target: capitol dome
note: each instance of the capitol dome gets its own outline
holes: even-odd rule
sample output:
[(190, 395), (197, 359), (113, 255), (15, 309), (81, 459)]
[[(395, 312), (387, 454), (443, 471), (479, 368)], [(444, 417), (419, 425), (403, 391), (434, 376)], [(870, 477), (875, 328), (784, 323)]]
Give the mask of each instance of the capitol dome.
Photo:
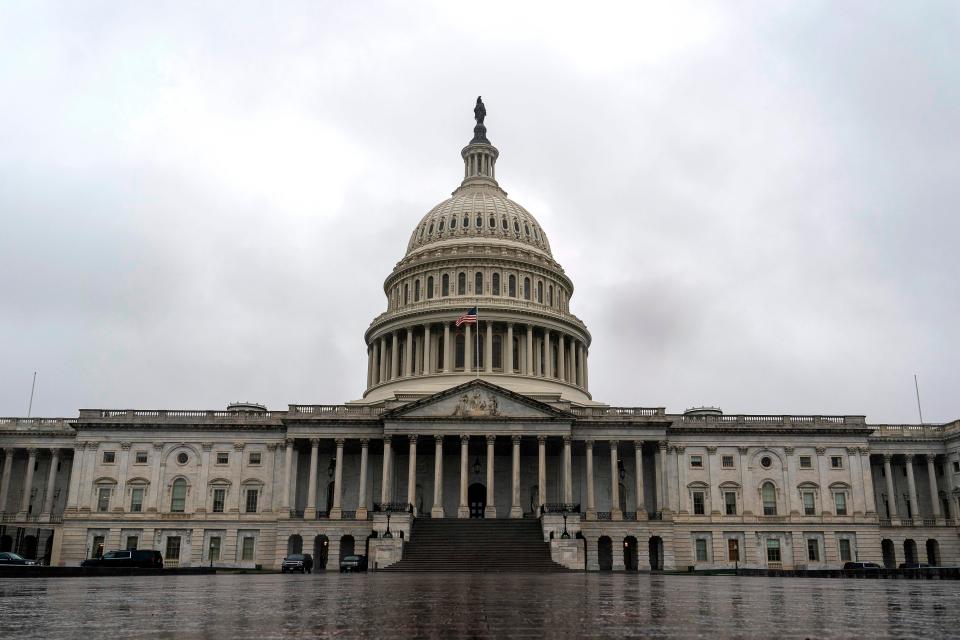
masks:
[[(473, 140), (461, 150), (465, 178), (449, 198), (432, 208), (413, 229), (405, 254), (384, 282), (387, 310), (375, 318), (366, 332), (368, 371), (364, 402), (414, 399), (452, 387), (477, 377), (531, 397), (582, 404), (592, 403), (588, 388), (587, 356), (591, 338), (585, 324), (568, 310), (574, 286), (554, 257), (545, 231), (528, 211), (508, 197), (495, 178), (499, 152), (486, 137), (485, 107), (478, 97)], [(476, 310), (476, 324), (455, 322), (470, 310)]]

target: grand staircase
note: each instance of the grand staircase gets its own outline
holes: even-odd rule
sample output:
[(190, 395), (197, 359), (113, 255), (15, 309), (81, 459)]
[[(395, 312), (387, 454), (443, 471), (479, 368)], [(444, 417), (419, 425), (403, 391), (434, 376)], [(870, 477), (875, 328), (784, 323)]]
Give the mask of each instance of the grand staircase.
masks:
[(402, 560), (383, 570), (390, 571), (439, 572), (564, 572), (569, 570), (551, 560), (549, 546), (544, 541), (539, 519), (417, 519), (414, 523), (410, 538), (404, 547)]

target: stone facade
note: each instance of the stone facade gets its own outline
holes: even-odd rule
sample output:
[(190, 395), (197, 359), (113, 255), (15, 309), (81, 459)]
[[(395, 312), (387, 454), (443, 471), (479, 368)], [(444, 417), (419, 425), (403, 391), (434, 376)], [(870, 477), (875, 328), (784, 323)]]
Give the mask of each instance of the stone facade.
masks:
[[(74, 564), (103, 550), (134, 546), (162, 550), (168, 565), (277, 566), (290, 551), (313, 552), (319, 567), (335, 571), (340, 556), (356, 550), (381, 567), (398, 560), (416, 518), (539, 518), (554, 560), (575, 568), (629, 570), (732, 567), (836, 567), (847, 561), (959, 563), (960, 420), (941, 425), (870, 425), (863, 416), (727, 415), (714, 408), (669, 414), (664, 408), (612, 407), (594, 400), (589, 388), (589, 331), (569, 309), (573, 285), (553, 256), (544, 231), (529, 212), (508, 198), (495, 179), (496, 149), (483, 138), (462, 149), (466, 177), (452, 197), (431, 210), (415, 228), (405, 255), (385, 282), (387, 308), (366, 330), (368, 374), (363, 399), (340, 405), (292, 405), (280, 412), (252, 404), (235, 404), (222, 411), (156, 410), (82, 410), (71, 419), (0, 418), (0, 546), (61, 565)], [(457, 325), (457, 318), (476, 306), (480, 322)]]

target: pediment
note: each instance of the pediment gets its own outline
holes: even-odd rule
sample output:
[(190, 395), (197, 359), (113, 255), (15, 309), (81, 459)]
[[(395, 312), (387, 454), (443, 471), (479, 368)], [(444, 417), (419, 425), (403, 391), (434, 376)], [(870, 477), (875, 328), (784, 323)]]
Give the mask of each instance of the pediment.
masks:
[(383, 416), (385, 420), (405, 419), (509, 421), (535, 419), (570, 420), (572, 416), (549, 405), (482, 380), (474, 380), (421, 399), (393, 410)]

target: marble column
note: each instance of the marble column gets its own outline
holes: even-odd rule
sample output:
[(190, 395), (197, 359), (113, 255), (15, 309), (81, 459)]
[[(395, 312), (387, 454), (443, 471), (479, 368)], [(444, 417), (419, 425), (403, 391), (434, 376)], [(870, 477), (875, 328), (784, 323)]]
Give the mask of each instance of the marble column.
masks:
[(335, 440), (336, 454), (333, 503), (329, 515), (330, 519), (341, 519), (342, 515), (342, 499), (343, 489), (342, 485), (343, 473), (343, 458), (345, 441), (342, 437)]
[(538, 446), (538, 503), (538, 515), (546, 501), (546, 457), (545, 450), (546, 436), (541, 435), (537, 436)]
[(572, 496), (572, 439), (570, 435), (563, 436), (563, 459), (564, 491), (563, 502), (566, 504), (571, 504), (573, 499)]
[(510, 516), (512, 518), (523, 518), (523, 513), (520, 503), (520, 452), (521, 436), (515, 434), (512, 438), (512, 498)]
[(513, 323), (508, 323), (507, 326), (506, 351), (506, 357), (502, 368), (505, 373), (512, 374), (514, 373), (513, 364), (514, 359), (513, 334)]
[(586, 489), (587, 493), (586, 500), (586, 520), (596, 520), (595, 494), (594, 481), (593, 456), (593, 441), (588, 439), (585, 443), (586, 449)]
[(785, 483), (786, 503), (786, 507), (788, 515), (800, 515), (798, 502), (799, 498), (797, 494), (796, 483), (795, 481), (797, 472), (796, 465), (796, 458), (794, 455), (795, 448), (791, 447), (785, 447), (784, 452), (786, 459), (785, 471), (786, 475)]
[[(128, 475), (130, 448), (131, 450), (132, 442), (125, 441), (121, 443), (121, 448), (118, 463), (118, 471), (117, 484), (115, 489), (116, 495), (111, 511), (122, 512), (126, 511), (126, 487)], [(201, 477), (197, 486), (205, 488), (200, 490), (205, 492), (206, 482), (206, 478), (202, 477), (203, 470), (208, 467), (203, 462), (205, 457), (208, 458), (209, 454), (205, 456), (201, 452)], [(199, 505), (195, 510), (201, 512), (205, 511), (205, 501), (201, 499)], [(44, 513), (49, 513), (49, 510), (45, 509)]]
[(417, 515), (416, 504), (416, 477), (417, 455), (417, 434), (409, 434), (408, 474), (407, 483), (407, 503), (414, 506), (414, 515)]
[(389, 373), (390, 380), (394, 380), (399, 377), (399, 342), (398, 331), (393, 331), (391, 334), (391, 348), (390, 371), (390, 375)]
[(384, 382), (388, 380), (389, 365), (389, 361), (386, 356), (387, 352), (387, 337), (385, 335), (381, 337), (380, 344), (379, 358), (380, 362), (380, 369), (379, 382)]
[(910, 453), (905, 455), (908, 484), (908, 489), (910, 504), (910, 517), (917, 521), (920, 518), (913, 464), (914, 454)]
[(495, 435), (486, 435), (487, 451), (486, 505), (484, 513), (484, 518), (496, 518), (497, 516), (495, 501), (494, 483), (495, 479), (494, 468), (494, 453)]
[(291, 480), (293, 453), (293, 447), (294, 443), (292, 439), (286, 439), (285, 442), (286, 447), (284, 461), (284, 481), (283, 500), (281, 507), (284, 512), (283, 517), (289, 517), (289, 511), (291, 508), (291, 495), (292, 489), (291, 484)]
[(549, 328), (544, 330), (543, 351), (543, 357), (544, 365), (543, 376), (547, 378), (552, 378), (554, 375), (553, 369), (552, 346)]
[(582, 382), (580, 374), (580, 368), (579, 364), (580, 360), (579, 343), (576, 339), (572, 340), (570, 355), (571, 359), (572, 379), (576, 386), (582, 386)]
[(636, 520), (643, 520), (647, 518), (647, 513), (645, 501), (645, 496), (643, 466), (643, 441), (634, 441), (635, 455), (636, 493)]
[(367, 388), (371, 387), (373, 383), (373, 365), (374, 361), (373, 352), (372, 346), (368, 346), (368, 359), (367, 382)]
[(411, 326), (406, 329), (404, 372), (404, 376), (409, 377), (413, 374), (413, 330)]
[(898, 520), (897, 501), (894, 484), (891, 464), (892, 458), (892, 454), (883, 454), (884, 473), (887, 491), (887, 504), (889, 515), (888, 517), (893, 521)]
[(469, 452), (468, 448), (469, 442), (469, 435), (463, 433), (460, 437), (461, 450), (460, 463), (460, 496), (458, 508), (458, 518), (469, 518), (468, 493), (468, 458)]
[(927, 455), (926, 458), (930, 492), (933, 516), (938, 521), (942, 519), (942, 515), (940, 503), (938, 485), (935, 470), (935, 455)]
[(613, 439), (610, 444), (611, 480), (611, 516), (612, 520), (623, 520), (623, 514), (620, 508), (619, 494), (618, 459), (618, 454), (619, 442)]
[(304, 513), (304, 519), (315, 519), (317, 512), (316, 506), (317, 502), (317, 497), (316, 493), (317, 485), (317, 472), (318, 458), (319, 438), (310, 438), (311, 450), (310, 465), (309, 469), (308, 492), (307, 502)]
[(864, 498), (866, 503), (865, 512), (866, 517), (871, 518), (876, 516), (876, 505), (872, 472), (872, 467), (869, 449), (865, 448), (859, 448), (859, 454), (861, 457), (861, 468), (863, 477), (862, 482), (863, 482)]
[[(165, 467), (165, 462), (162, 458), (162, 453), (164, 447), (162, 443), (152, 443), (151, 471), (150, 494), (150, 503), (147, 509), (150, 512), (158, 512), (162, 511), (160, 501), (162, 491), (161, 480)], [(83, 491), (84, 478), (80, 478), (78, 494)], [(85, 508), (83, 501), (78, 496), (78, 504), (80, 509)]]
[(533, 375), (534, 370), (533, 347), (533, 328), (531, 325), (527, 325), (525, 344), (525, 360), (524, 375), (530, 376)]
[(22, 495), (20, 510), (19, 515), (26, 516), (29, 512), (30, 500), (31, 496), (37, 452), (37, 448), (27, 448), (28, 458), (25, 477), (25, 482)]
[(429, 375), (433, 373), (433, 367), (431, 349), (431, 326), (429, 323), (424, 325), (423, 356), (422, 375)]
[(391, 465), (392, 461), (391, 440), (391, 435), (385, 435), (383, 439), (383, 456), (382, 473), (381, 496), (381, 503), (385, 504), (392, 501), (392, 474)]
[(658, 478), (660, 486), (660, 500), (661, 510), (664, 519), (667, 519), (671, 512), (671, 506), (669, 502), (669, 496), (668, 479), (669, 475), (667, 457), (667, 448), (668, 446), (666, 441), (659, 441), (658, 445), (660, 457), (660, 478)]
[(359, 479), (358, 500), (356, 515), (356, 520), (366, 520), (368, 511), (367, 506), (368, 465), (369, 447), (369, 439), (365, 438), (360, 440), (361, 446), (360, 477)]
[(474, 340), (472, 336), (472, 324), (464, 324), (464, 373), (469, 373), (473, 371), (474, 365)]
[(450, 325), (449, 321), (444, 323), (443, 358), (443, 373), (448, 373), (452, 370), (451, 363), (451, 354)]
[[(7, 506), (12, 468), (14, 459), (14, 453), (15, 449), (11, 447), (6, 447), (3, 449), (4, 455), (4, 465), (2, 475), (2, 479), (0, 479), (0, 513), (5, 513), (7, 510)], [(75, 507), (76, 496), (77, 492), (75, 490), (69, 497), (71, 504)], [(76, 447), (82, 450), (83, 443), (79, 443)], [(75, 462), (80, 457), (75, 453), (74, 458)], [(71, 480), (78, 475), (78, 473), (73, 473)], [(15, 509), (10, 511), (17, 511)]]
[(60, 449), (54, 448), (51, 452), (51, 459), (50, 468), (48, 472), (48, 478), (42, 513), (44, 515), (49, 517), (52, 511), (53, 505), (53, 501), (57, 471), (60, 458)]
[(485, 321), (486, 333), (484, 348), (484, 366), (485, 372), (489, 374), (493, 372), (493, 346), (493, 323), (489, 321)]
[(434, 496), (431, 512), (431, 518), (444, 518), (445, 514), (443, 503), (443, 436), (438, 434), (434, 436), (435, 442)]
[(566, 339), (562, 333), (558, 335), (558, 360), (556, 376), (562, 381), (566, 381), (566, 366), (565, 361)]

